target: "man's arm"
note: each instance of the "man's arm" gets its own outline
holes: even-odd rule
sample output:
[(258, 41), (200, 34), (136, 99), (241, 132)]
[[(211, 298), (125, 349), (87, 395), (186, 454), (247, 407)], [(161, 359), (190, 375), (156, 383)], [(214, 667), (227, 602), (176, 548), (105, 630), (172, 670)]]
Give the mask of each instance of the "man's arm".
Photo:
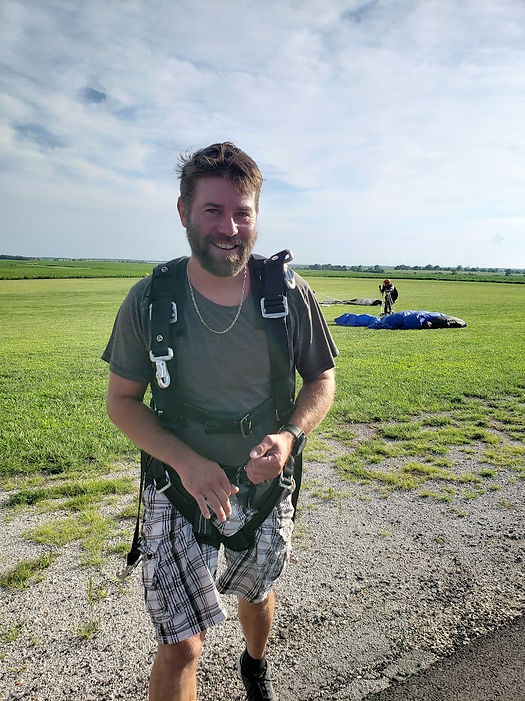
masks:
[(210, 518), (209, 506), (222, 522), (231, 514), (229, 495), (237, 491), (237, 487), (231, 485), (225, 473), (218, 464), (199, 455), (170, 432), (162, 427), (155, 413), (144, 404), (143, 399), (148, 384), (131, 381), (110, 372), (110, 377), (107, 398), (107, 411), (112, 422), (140, 448), (157, 459), (171, 466), (178, 474), (186, 490), (195, 498), (204, 517)]
[[(307, 434), (317, 426), (326, 415), (333, 401), (335, 393), (335, 371), (331, 369), (323, 372), (314, 380), (310, 382), (305, 382), (297, 396), (295, 408), (289, 422), (297, 426)], [(245, 468), (250, 480), (256, 484), (279, 475), (283, 468), (292, 450), (294, 439), (290, 433), (285, 432), (265, 436), (261, 442), (253, 448), (250, 454), (251, 459)]]

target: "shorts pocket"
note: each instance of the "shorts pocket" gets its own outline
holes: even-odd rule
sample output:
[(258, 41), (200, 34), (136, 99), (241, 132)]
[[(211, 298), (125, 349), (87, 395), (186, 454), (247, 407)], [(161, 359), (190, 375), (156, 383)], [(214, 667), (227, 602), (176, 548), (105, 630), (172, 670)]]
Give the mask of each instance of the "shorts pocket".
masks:
[(163, 582), (163, 578), (161, 574), (162, 561), (159, 552), (160, 541), (151, 541), (143, 549), (143, 582), (146, 607), (154, 623), (160, 623), (167, 622), (172, 616), (169, 609), (164, 591)]

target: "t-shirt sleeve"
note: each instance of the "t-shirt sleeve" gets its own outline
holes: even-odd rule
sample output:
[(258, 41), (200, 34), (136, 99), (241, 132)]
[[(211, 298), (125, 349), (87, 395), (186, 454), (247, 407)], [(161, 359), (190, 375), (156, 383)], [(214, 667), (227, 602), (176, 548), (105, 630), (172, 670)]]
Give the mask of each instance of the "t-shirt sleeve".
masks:
[(103, 360), (109, 363), (111, 371), (123, 378), (142, 383), (149, 383), (152, 376), (152, 366), (149, 356), (149, 330), (147, 326), (147, 303), (145, 299), (145, 293), (148, 288), (149, 279), (144, 279), (133, 286), (121, 306), (116, 317), (111, 335), (105, 350), (101, 356)]
[(338, 354), (338, 350), (329, 331), (326, 321), (312, 290), (302, 278), (296, 276), (298, 286), (288, 294), (293, 298), (291, 319), (295, 362), (296, 367), (303, 380), (307, 382), (315, 380), (320, 374), (327, 370), (332, 369), (335, 365), (334, 359)]

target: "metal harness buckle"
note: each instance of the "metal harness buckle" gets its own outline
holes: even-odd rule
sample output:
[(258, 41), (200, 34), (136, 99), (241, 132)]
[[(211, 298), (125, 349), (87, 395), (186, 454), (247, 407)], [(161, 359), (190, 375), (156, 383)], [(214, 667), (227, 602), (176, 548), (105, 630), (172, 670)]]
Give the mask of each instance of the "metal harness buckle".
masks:
[(165, 389), (170, 385), (171, 379), (166, 363), (174, 357), (174, 353), (171, 347), (168, 347), (168, 354), (161, 356), (155, 356), (151, 350), (149, 353), (150, 360), (156, 364), (156, 376), (157, 382), (160, 388)]
[(246, 414), (239, 422), (240, 432), (244, 438), (248, 437), (252, 431), (252, 425), (251, 414)]
[(288, 315), (288, 301), (286, 295), (281, 294), (276, 297), (269, 299), (269, 304), (273, 309), (275, 306), (279, 306), (281, 310), (271, 312), (267, 311), (267, 306), (266, 297), (262, 297), (260, 300), (261, 313), (264, 318), (280, 318), (284, 317)]
[(280, 474), (279, 479), (279, 486), (284, 489), (291, 489), (294, 484), (293, 474), (293, 470), (290, 474), (285, 474), (286, 467)]
[(123, 583), (129, 575), (130, 576), (141, 560), (140, 556), (135, 562), (130, 565), (127, 565), (116, 573), (117, 578)]
[(153, 479), (153, 483), (158, 493), (162, 493), (172, 486), (172, 483), (169, 475), (167, 470), (164, 471), (165, 484), (161, 487), (158, 486), (157, 481), (154, 477)]

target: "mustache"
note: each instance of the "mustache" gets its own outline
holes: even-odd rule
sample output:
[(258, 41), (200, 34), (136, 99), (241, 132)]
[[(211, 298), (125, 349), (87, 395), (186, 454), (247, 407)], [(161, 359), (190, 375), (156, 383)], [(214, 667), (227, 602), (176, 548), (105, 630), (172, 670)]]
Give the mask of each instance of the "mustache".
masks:
[(204, 239), (205, 243), (212, 244), (226, 244), (244, 247), (246, 243), (237, 237), (223, 237), (211, 235), (207, 235)]

